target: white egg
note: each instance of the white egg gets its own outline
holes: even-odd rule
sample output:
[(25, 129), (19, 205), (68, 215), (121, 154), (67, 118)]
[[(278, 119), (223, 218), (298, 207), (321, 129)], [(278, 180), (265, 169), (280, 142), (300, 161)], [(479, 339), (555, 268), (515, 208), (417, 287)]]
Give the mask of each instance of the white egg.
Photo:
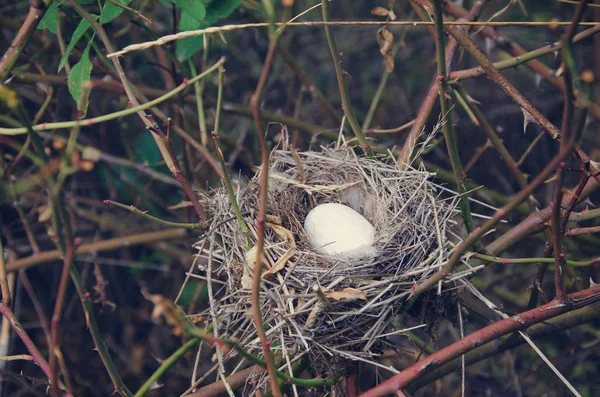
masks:
[(347, 206), (335, 203), (328, 203), (317, 206), (309, 212), (305, 220), (304, 225), (309, 241), (316, 251), (323, 254), (347, 258), (371, 255), (376, 254), (373, 245), (375, 238), (375, 228), (361, 214)]

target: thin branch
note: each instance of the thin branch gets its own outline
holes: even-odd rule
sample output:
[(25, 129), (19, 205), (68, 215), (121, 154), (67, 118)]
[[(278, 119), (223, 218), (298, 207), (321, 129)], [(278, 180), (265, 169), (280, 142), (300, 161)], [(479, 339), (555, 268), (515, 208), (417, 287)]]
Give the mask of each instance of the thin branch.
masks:
[[(89, 253), (113, 250), (123, 247), (163, 241), (180, 238), (186, 234), (186, 231), (182, 229), (171, 229), (154, 232), (144, 233), (104, 240), (81, 245), (75, 251), (75, 256)], [(59, 260), (63, 255), (60, 250), (52, 250), (43, 252), (7, 263), (7, 271), (11, 272), (26, 269), (35, 265)]]
[[(47, 362), (43, 357), (37, 347), (28, 335), (17, 319), (15, 318), (14, 314), (10, 308), (2, 303), (0, 303), (0, 312), (9, 323), (15, 333), (23, 343), (33, 358), (33, 360), (50, 380), (51, 377), (50, 368)], [(61, 382), (59, 385), (62, 390), (66, 390), (64, 386)], [(67, 396), (73, 396), (68, 390), (65, 394)]]
[[(201, 221), (206, 221), (206, 217), (203, 210), (192, 189), (175, 155), (168, 136), (163, 132), (151, 116), (142, 111), (138, 111), (137, 113), (154, 139), (161, 154), (167, 166), (171, 172), (179, 182), (192, 203), (197, 214)], [(89, 21), (101, 40), (108, 52), (113, 52), (114, 50), (110, 41), (102, 26), (79, 4), (75, 0), (71, 0), (72, 7), (84, 18)], [(134, 108), (140, 105), (134, 91), (127, 78), (118, 58), (113, 57), (111, 60), (128, 98)], [(220, 61), (224, 62), (223, 57)], [(185, 86), (188, 83), (184, 82)]]
[(109, 204), (129, 211), (159, 224), (164, 227), (183, 228), (193, 230), (206, 230), (209, 226), (205, 223), (182, 223), (166, 221), (159, 218), (153, 216), (144, 211), (139, 210), (139, 209), (132, 205), (127, 205), (110, 200), (107, 199), (102, 202), (105, 204)]
[[(338, 51), (336, 40), (329, 25), (323, 25), (335, 69), (336, 77), (341, 98), (343, 111), (364, 153), (370, 156), (375, 155), (367, 142), (363, 131), (357, 119), (353, 108), (351, 102), (346, 80), (346, 73), (343, 69), (343, 54)], [(322, 17), (324, 22), (329, 22), (329, 6), (327, 0), (321, 0)]]
[[(484, 260), (487, 262), (497, 263), (505, 265), (518, 264), (531, 264), (538, 263), (551, 264), (555, 263), (555, 259), (550, 257), (526, 258), (502, 258), (473, 252), (466, 254), (472, 257)], [(600, 257), (590, 258), (592, 259), (578, 261), (572, 260), (564, 260), (565, 265), (576, 267), (585, 267), (594, 265), (600, 262)]]
[(169, 369), (189, 350), (195, 346), (201, 341), (197, 338), (193, 338), (184, 344), (173, 353), (169, 357), (165, 359), (159, 367), (148, 379), (140, 388), (135, 394), (134, 397), (143, 397), (168, 369)]
[(0, 60), (0, 82), (3, 82), (9, 75), (16, 63), (19, 57), (27, 45), (48, 7), (52, 4), (53, 0), (34, 0), (30, 2), (30, 6), (28, 14), (17, 34), (14, 38), (11, 44)]
[[(514, 208), (529, 197), (538, 186), (543, 183), (549, 174), (555, 170), (559, 163), (563, 161), (569, 154), (574, 143), (572, 139), (565, 145), (561, 145), (561, 150), (547, 165), (526, 188), (522, 189), (512, 200), (499, 210), (486, 222), (481, 226), (477, 228), (464, 239), (463, 242), (456, 246), (453, 253), (444, 267), (424, 281), (413, 288), (410, 300), (414, 302), (414, 299), (425, 291), (432, 287), (446, 277), (450, 275), (455, 266), (459, 261), (464, 253), (478, 240), (489, 231)], [(490, 248), (490, 252), (496, 252), (496, 251)], [(489, 246), (485, 248), (489, 249)]]
[[(592, 321), (597, 317), (598, 310), (600, 310), (600, 303), (595, 303), (580, 309), (571, 311), (528, 328), (526, 334), (535, 339), (557, 334), (561, 331)], [(469, 365), (494, 356), (521, 345), (526, 341), (522, 338), (516, 338), (511, 334), (495, 340), (492, 342), (479, 347), (464, 355), (465, 363)], [(409, 388), (409, 390), (418, 389), (435, 381), (456, 370), (461, 364), (461, 358), (459, 357), (435, 369), (426, 375), (415, 381)]]
[[(188, 87), (192, 84), (202, 79), (216, 70), (225, 63), (225, 58), (222, 58), (209, 68), (198, 75), (189, 80), (184, 82), (172, 90), (165, 93), (159, 97), (151, 101), (141, 104), (119, 111), (87, 119), (82, 119), (78, 120), (48, 123), (44, 123), (32, 126), (32, 129), (37, 132), (72, 128), (78, 126), (83, 127), (90, 126), (116, 119), (129, 115), (142, 112), (145, 110), (150, 109), (161, 103), (171, 99)], [(0, 127), (0, 135), (17, 135), (26, 134), (28, 131), (26, 127), (14, 128), (10, 128)]]
[[(142, 43), (130, 45), (119, 51), (109, 53), (106, 57), (111, 58), (118, 57), (130, 52), (144, 50), (156, 46), (161, 46), (167, 43), (189, 37), (193, 37), (205, 34), (209, 34), (239, 30), (243, 29), (269, 27), (270, 23), (250, 23), (246, 24), (227, 25), (197, 30), (186, 31), (160, 37), (159, 39)], [(333, 22), (329, 21), (315, 21), (312, 22), (275, 23), (274, 26), (303, 27), (344, 26), (383, 26), (381, 25), (414, 27), (421, 26), (432, 26), (435, 22), (425, 21), (337, 21)], [(502, 21), (480, 22), (460, 21), (444, 21), (444, 26), (481, 26), (485, 27), (496, 26), (567, 26), (572, 22), (568, 21)], [(586, 26), (595, 26), (597, 22), (583, 22), (579, 25)]]
[[(452, 167), (457, 191), (460, 197), (459, 205), (467, 233), (471, 233), (474, 229), (474, 224), (471, 212), (468, 194), (464, 182), (466, 178), (460, 158), (453, 127), (451, 110), (446, 96), (448, 89), (444, 39), (445, 35), (443, 27), (443, 20), (441, 0), (434, 0), (434, 18), (436, 29), (436, 33), (435, 40), (436, 44), (437, 66), (438, 76), (440, 91), (438, 95), (440, 103), (442, 116), (445, 119), (442, 127), (448, 153)], [(481, 248), (481, 242), (475, 243)]]
[[(259, 109), (263, 92), (273, 60), (273, 55), (277, 46), (278, 35), (274, 33), (273, 23), (268, 23), (269, 31), (269, 46), (254, 94), (251, 98), (251, 107), (261, 151), (261, 169), (259, 203), (257, 222), (256, 260), (253, 269), (253, 273), (251, 293), (252, 311), (252, 317), (263, 351), (272, 392), (275, 397), (280, 397), (281, 393), (276, 376), (276, 369), (270, 343), (265, 331), (260, 305), (260, 296), (261, 280), (264, 257), (264, 240), (268, 191), (269, 151), (262, 125)], [(270, 4), (267, 0), (264, 5)]]
[(472, 333), (466, 337), (436, 352), (421, 360), (377, 386), (362, 394), (361, 397), (375, 397), (393, 394), (405, 388), (421, 377), (427, 374), (436, 368), (482, 345), (509, 333), (525, 329), (530, 326), (550, 319), (578, 308), (584, 307), (600, 300), (600, 284), (568, 296), (570, 304), (560, 303), (554, 301), (542, 306), (496, 322)]

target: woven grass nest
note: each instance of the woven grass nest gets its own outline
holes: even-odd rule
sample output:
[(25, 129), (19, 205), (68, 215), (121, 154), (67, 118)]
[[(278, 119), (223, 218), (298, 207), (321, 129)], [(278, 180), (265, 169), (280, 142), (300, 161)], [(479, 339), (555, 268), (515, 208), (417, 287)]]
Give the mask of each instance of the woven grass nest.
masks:
[[(290, 152), (285, 142), (271, 153), (265, 236), (266, 268), (262, 278), (261, 307), (265, 326), (275, 357), (279, 357), (282, 371), (288, 372), (288, 366), (308, 358), (312, 376), (324, 378), (338, 375), (347, 359), (373, 360), (381, 350), (386, 334), (397, 330), (390, 324), (414, 285), (439, 269), (448, 258), (448, 233), (454, 224), (452, 219), (456, 215), (455, 196), (440, 198), (440, 188), (430, 181), (432, 173), (411, 168), (400, 170), (391, 155), (372, 159), (357, 154), (347, 146), (324, 148), (319, 152)], [(196, 244), (209, 281), (210, 308), (204, 313), (217, 336), (236, 339), (248, 352), (261, 356), (262, 351), (251, 316), (250, 287), (255, 255), (248, 247), (256, 244), (256, 219), (259, 205), (260, 169), (245, 187), (237, 186), (236, 197), (249, 230), (248, 237), (243, 234), (224, 187), (203, 198), (211, 215), (211, 232)], [(303, 228), (304, 219), (312, 208), (322, 203), (339, 203), (349, 206), (364, 216), (375, 228), (375, 254), (347, 259), (318, 254), (311, 245)], [(236, 355), (235, 351), (217, 354), (220, 366)], [(218, 278), (221, 283), (210, 283)]]

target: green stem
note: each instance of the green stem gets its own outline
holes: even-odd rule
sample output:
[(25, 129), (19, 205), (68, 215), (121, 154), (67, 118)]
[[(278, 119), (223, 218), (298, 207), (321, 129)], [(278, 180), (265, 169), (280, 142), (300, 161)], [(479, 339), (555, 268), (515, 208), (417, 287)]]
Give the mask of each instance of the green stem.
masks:
[[(70, 275), (79, 295), (86, 316), (86, 320), (96, 348), (114, 385), (116, 391), (124, 397), (131, 397), (133, 396), (124, 384), (103, 340), (97, 325), (89, 293), (86, 289), (78, 270), (75, 266), (69, 266)], [(67, 247), (67, 243), (66, 239), (69, 239), (69, 244), (72, 244), (73, 235), (71, 228), (71, 220), (61, 198), (60, 191), (55, 188), (57, 184), (51, 175), (47, 175), (46, 180), (49, 200), (52, 208), (52, 222), (55, 233), (57, 237), (57, 245), (61, 254), (65, 255)], [(44, 147), (40, 138), (36, 131), (34, 131), (22, 106), (20, 103), (16, 110), (23, 123), (28, 131), (33, 143), (41, 158), (47, 164), (49, 159), (45, 152)], [(52, 194), (56, 191), (56, 195)]]
[[(198, 81), (194, 82), (195, 97), (199, 123), (200, 137), (200, 142), (205, 146), (207, 145), (208, 137), (205, 115), (202, 94), (203, 96), (203, 85)], [(197, 75), (196, 69), (192, 60), (190, 58), (189, 64), (190, 70), (193, 76)]]
[(249, 236), (249, 230), (245, 222), (239, 207), (235, 194), (231, 177), (225, 161), (225, 159), (219, 143), (219, 133), (221, 109), (222, 109), (224, 67), (219, 67), (219, 79), (215, 121), (215, 130), (212, 135), (213, 140), (215, 147), (223, 172), (223, 182), (226, 188), (229, 199), (236, 217), (241, 230), (246, 238), (249, 250), (251, 247), (251, 242)]
[(131, 205), (130, 206), (110, 200), (104, 200), (104, 204), (108, 204), (116, 206), (124, 209), (134, 213), (145, 218), (158, 223), (165, 227), (184, 228), (188, 229), (207, 230), (207, 224), (203, 223), (182, 223), (166, 221), (159, 218), (153, 216), (144, 211), (142, 211)]
[(135, 394), (134, 397), (140, 397), (145, 396), (150, 389), (166, 371), (170, 368), (189, 350), (195, 346), (200, 342), (200, 338), (193, 338), (187, 342), (178, 349), (170, 356), (166, 359), (163, 362), (159, 367), (150, 377), (140, 388)]
[[(342, 102), (342, 107), (348, 121), (354, 133), (364, 152), (370, 157), (374, 156), (374, 153), (370, 147), (360, 126), (356, 118), (353, 108), (351, 104), (350, 97), (344, 74), (345, 72), (342, 67), (342, 62), (333, 33), (329, 25), (324, 25), (324, 29), (331, 54), (334, 66)], [(328, 0), (321, 0), (321, 6), (323, 19), (324, 23), (329, 21), (329, 17)]]
[[(446, 97), (446, 93), (448, 88), (445, 53), (444, 33), (442, 9), (441, 0), (435, 0), (435, 11), (434, 16), (436, 31), (436, 46), (438, 77), (440, 84), (440, 88), (439, 99), (441, 107), (442, 116), (445, 120), (442, 128), (450, 160), (453, 170), (455, 181), (460, 198), (460, 208), (467, 232), (470, 233), (474, 230), (474, 224), (470, 208), (469, 199), (464, 182), (465, 178), (462, 165), (458, 151), (457, 145), (452, 123), (451, 110)], [(482, 248), (482, 243), (478, 240), (476, 246), (478, 250)]]
[[(173, 97), (181, 92), (188, 86), (205, 77), (214, 71), (225, 62), (225, 58), (221, 58), (220, 60), (205, 71), (180, 85), (167, 93), (153, 100), (137, 106), (120, 111), (88, 119), (84, 119), (73, 121), (49, 123), (44, 123), (32, 126), (33, 131), (44, 131), (71, 128), (79, 124), (81, 127), (88, 126), (98, 123), (105, 122), (139, 112), (153, 107)], [(4, 128), (0, 127), (0, 135), (18, 135), (28, 133), (27, 127), (19, 128)]]
[[(388, 78), (392, 73), (385, 70), (384, 71), (381, 77), (380, 83), (372, 100), (362, 125), (362, 131), (367, 131), (369, 128), (380, 100), (387, 85)], [(404, 40), (407, 33), (409, 29), (405, 29), (402, 35), (394, 46), (392, 50), (392, 56), (395, 57), (401, 48), (405, 45)]]
[(113, 383), (116, 392), (125, 397), (133, 397), (133, 395), (124, 384), (116, 367), (112, 359), (98, 327), (93, 311), (92, 303), (88, 292), (77, 268), (72, 265), (70, 272), (71, 278), (74, 283), (83, 306), (86, 317), (86, 321), (95, 345), (95, 347), (101, 358), (106, 368)]
[[(515, 67), (548, 54), (554, 53), (563, 47), (563, 41), (559, 41), (553, 43), (521, 55), (493, 63), (494, 67), (499, 70)], [(480, 66), (477, 67), (458, 71), (451, 72), (450, 77), (454, 82), (462, 79), (477, 77), (486, 74), (485, 70)], [(572, 43), (575, 43), (600, 32), (600, 25), (597, 25), (586, 30), (574, 36)]]
[[(477, 253), (467, 253), (467, 256), (469, 256), (487, 261), (488, 262), (497, 263), (505, 265), (516, 264), (528, 264), (541, 263), (552, 264), (555, 262), (555, 258), (551, 257), (525, 258), (504, 258), (488, 255)], [(600, 262), (600, 257), (597, 257), (589, 259), (580, 261), (570, 260), (565, 260), (564, 264), (575, 267), (585, 267), (594, 265)]]

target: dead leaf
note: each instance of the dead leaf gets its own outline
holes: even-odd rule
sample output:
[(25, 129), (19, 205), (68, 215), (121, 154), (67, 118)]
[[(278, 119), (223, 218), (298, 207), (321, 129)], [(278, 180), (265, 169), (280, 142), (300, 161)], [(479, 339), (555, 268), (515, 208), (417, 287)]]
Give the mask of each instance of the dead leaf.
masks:
[(149, 294), (146, 292), (145, 294), (147, 298), (154, 303), (154, 307), (151, 316), (154, 322), (159, 322), (162, 317), (165, 320), (167, 324), (173, 327), (173, 334), (178, 336), (182, 334), (183, 328), (182, 314), (179, 308), (171, 301), (167, 299), (162, 295), (156, 294)]
[(296, 246), (294, 238), (292, 232), (282, 226), (276, 224), (270, 223), (265, 224), (274, 231), (281, 239), (286, 240), (289, 246), (288, 250), (284, 254), (283, 256), (279, 258), (273, 267), (263, 274), (263, 277), (267, 275), (274, 274), (278, 272), (283, 269), (288, 261), (292, 258), (295, 253)]
[(38, 218), (38, 222), (43, 223), (50, 220), (52, 216), (52, 209), (50, 205), (42, 205), (38, 207), (38, 214), (39, 212)]
[(382, 7), (376, 7), (371, 10), (371, 14), (375, 16), (386, 17), (388, 16), (389, 12), (388, 10)]
[[(287, 242), (289, 247), (286, 251), (276, 262), (271, 268), (262, 273), (262, 277), (275, 274), (282, 270), (290, 259), (294, 256), (296, 248), (294, 237), (292, 232), (280, 225), (282, 220), (278, 217), (267, 215), (267, 219), (280, 223), (266, 222), (266, 226), (275, 232), (275, 234), (283, 240)], [(249, 270), (253, 270), (255, 266), (257, 257), (257, 247), (255, 246), (245, 253), (245, 259), (247, 266), (244, 267), (241, 283), (243, 289), (252, 289), (252, 278)], [(263, 263), (267, 263), (265, 259)]]
[(394, 68), (394, 58), (392, 52), (392, 48), (394, 37), (392, 33), (384, 26), (378, 30), (377, 35), (377, 40), (380, 47), (380, 51), (383, 57), (385, 69), (386, 73), (391, 73)]
[(281, 225), (282, 223), (281, 218), (277, 216), (273, 215), (266, 214), (265, 217), (267, 222), (273, 224), (277, 225)]

